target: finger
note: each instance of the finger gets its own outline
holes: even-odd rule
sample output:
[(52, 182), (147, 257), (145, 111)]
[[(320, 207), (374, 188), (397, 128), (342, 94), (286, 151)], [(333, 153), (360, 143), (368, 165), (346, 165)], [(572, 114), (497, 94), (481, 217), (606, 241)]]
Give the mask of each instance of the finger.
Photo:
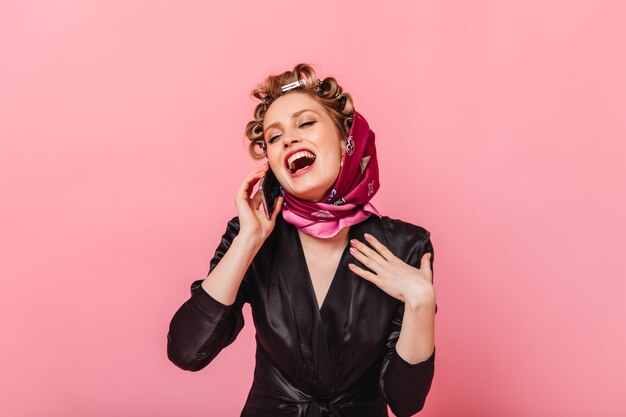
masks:
[(264, 174), (269, 170), (269, 166), (266, 161), (266, 163), (260, 167), (255, 171), (252, 173), (256, 173), (260, 172)]
[(272, 213), (271, 220), (273, 222), (275, 222), (276, 218), (278, 215), (278, 214), (282, 208), (284, 198), (281, 194), (276, 200), (274, 212)]
[(241, 183), (240, 190), (248, 191), (248, 196), (251, 191), (251, 189), (258, 180), (264, 176), (264, 172), (262, 170), (258, 170), (248, 174)]
[(258, 176), (259, 173), (264, 174), (268, 171), (269, 167), (269, 166), (266, 162), (265, 164), (255, 170), (250, 172), (246, 177), (247, 179), (252, 178)]
[(372, 260), (376, 262), (380, 265), (384, 264), (386, 261), (380, 254), (368, 246), (364, 243), (356, 239), (352, 239), (350, 242), (352, 246), (359, 250), (359, 251)]
[(364, 254), (354, 247), (350, 247), (350, 253), (365, 266), (376, 273), (379, 273), (381, 269), (379, 263), (369, 258)]
[(431, 267), (432, 257), (432, 253), (428, 252), (422, 256), (420, 270), (428, 281), (432, 283), (433, 279), (432, 266)]
[(431, 264), (432, 254), (431, 252), (427, 252), (422, 256), (421, 260), (420, 269), (423, 270), (431, 270)]
[(267, 163), (260, 167), (250, 172), (246, 177), (251, 177), (255, 176), (259, 173), (263, 173), (267, 172), (268, 168), (269, 167)]
[(261, 171), (256, 171), (252, 173), (245, 177), (245, 178), (242, 182), (239, 189), (238, 196), (239, 198), (248, 199), (253, 191), (255, 185), (265, 174)]
[(390, 250), (377, 239), (372, 235), (365, 232), (364, 237), (381, 256), (388, 261), (396, 260), (397, 258)]
[(253, 208), (258, 210), (262, 202), (262, 196), (260, 191), (257, 191), (253, 197), (252, 200), (252, 206)]
[(371, 282), (380, 288), (382, 281), (377, 275), (369, 271), (367, 271), (361, 268), (354, 264), (350, 263), (349, 262), (348, 266), (354, 273)]
[(263, 180), (269, 169), (269, 165), (267, 162), (263, 165), (257, 170), (250, 174), (254, 177), (250, 180), (252, 181), (248, 192), (250, 196), (257, 182), (263, 181)]

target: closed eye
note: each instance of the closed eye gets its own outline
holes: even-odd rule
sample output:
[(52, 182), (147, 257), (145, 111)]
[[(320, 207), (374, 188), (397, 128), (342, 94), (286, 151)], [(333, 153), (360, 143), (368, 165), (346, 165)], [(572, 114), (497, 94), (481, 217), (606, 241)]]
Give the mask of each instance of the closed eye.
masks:
[(275, 140), (281, 136), (280, 134), (273, 136), (269, 139), (269, 143), (272, 144)]
[[(305, 128), (312, 125), (316, 123), (316, 121), (308, 121), (310, 122), (305, 122), (298, 126), (300, 128)], [(271, 144), (274, 143), (276, 139), (278, 139), (281, 135), (282, 134), (278, 134), (273, 136), (267, 141)]]

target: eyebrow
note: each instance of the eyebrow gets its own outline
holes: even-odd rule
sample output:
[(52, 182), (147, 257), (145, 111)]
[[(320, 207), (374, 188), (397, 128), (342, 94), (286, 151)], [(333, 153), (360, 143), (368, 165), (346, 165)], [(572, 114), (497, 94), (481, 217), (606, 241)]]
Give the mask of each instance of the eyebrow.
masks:
[[(292, 119), (295, 118), (301, 114), (308, 111), (312, 112), (318, 115), (319, 117), (319, 113), (314, 110), (310, 109), (303, 109), (301, 110), (296, 112), (291, 115)], [(271, 128), (281, 124), (277, 121), (269, 125), (264, 129), (264, 133)]]

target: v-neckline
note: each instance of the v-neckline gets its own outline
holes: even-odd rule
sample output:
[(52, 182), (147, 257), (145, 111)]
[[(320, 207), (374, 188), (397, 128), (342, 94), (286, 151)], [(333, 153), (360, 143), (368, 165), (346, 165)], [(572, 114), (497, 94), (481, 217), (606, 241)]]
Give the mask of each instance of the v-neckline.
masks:
[(350, 241), (353, 237), (354, 230), (356, 225), (350, 227), (348, 234), (348, 241), (342, 252), (325, 296), (320, 307), (319, 305), (313, 284), (309, 266), (307, 262), (300, 236), (297, 229), (295, 230), (298, 249), (299, 253), (298, 255), (303, 261), (304, 269), (305, 269), (308, 292), (313, 301), (317, 311), (321, 318), (323, 309), (328, 305), (329, 298), (333, 292), (333, 288), (337, 286), (337, 277), (346, 257), (346, 253), (349, 253)]
[(363, 232), (367, 231), (378, 238), (381, 242), (385, 242), (380, 222), (371, 220), (372, 216), (359, 223), (352, 225), (348, 234), (348, 243), (344, 249), (325, 297), (320, 308), (318, 304), (303, 248), (297, 228), (279, 216), (278, 232), (276, 246), (285, 250), (274, 252), (276, 272), (285, 289), (285, 301), (292, 313), (292, 323), (298, 335), (298, 342), (302, 351), (302, 358), (314, 371), (316, 378), (332, 383), (332, 370), (336, 366), (345, 345), (350, 343), (352, 335), (349, 331), (349, 323), (357, 317), (360, 306), (355, 300), (363, 298), (366, 285), (365, 280), (354, 273), (346, 266), (351, 262), (361, 266), (360, 262), (349, 253), (350, 239), (362, 239)]

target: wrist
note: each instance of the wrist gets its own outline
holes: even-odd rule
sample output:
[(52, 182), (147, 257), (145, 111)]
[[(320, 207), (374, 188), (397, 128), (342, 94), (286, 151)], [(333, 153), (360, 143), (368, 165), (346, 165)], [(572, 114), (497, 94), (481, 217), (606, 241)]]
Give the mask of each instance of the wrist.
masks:
[(259, 250), (263, 243), (262, 239), (258, 237), (244, 234), (237, 234), (233, 239), (232, 245), (236, 245), (241, 247), (247, 250), (255, 251), (255, 252)]
[(434, 314), (436, 306), (436, 299), (434, 292), (426, 294), (413, 294), (405, 296), (404, 299), (405, 309), (415, 312), (426, 312)]

